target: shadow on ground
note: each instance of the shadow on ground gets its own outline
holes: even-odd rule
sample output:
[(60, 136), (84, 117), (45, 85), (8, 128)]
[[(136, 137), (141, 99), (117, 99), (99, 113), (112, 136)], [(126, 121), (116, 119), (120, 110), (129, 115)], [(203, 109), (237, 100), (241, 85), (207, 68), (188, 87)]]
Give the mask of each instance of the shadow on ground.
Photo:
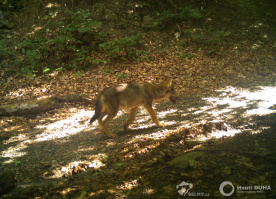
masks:
[[(227, 87), (211, 93), (203, 97), (201, 95), (183, 98), (176, 106), (168, 102), (154, 104), (159, 119), (166, 124), (166, 128), (158, 128), (152, 123), (150, 118), (144, 109), (140, 109), (135, 122), (128, 133), (123, 132), (122, 125), (128, 116), (121, 111), (110, 126), (111, 131), (118, 134), (116, 139), (109, 139), (98, 129), (97, 124), (91, 125), (87, 123), (93, 112), (82, 109), (71, 113), (67, 119), (51, 121), (44, 118), (37, 118), (37, 124), (32, 129), (24, 130), (17, 129), (2, 141), (0, 148), (1, 176), (1, 195), (5, 198), (28, 198), (32, 197), (55, 198), (123, 198), (127, 197), (132, 198), (180, 197), (178, 190), (174, 187), (182, 181), (187, 181), (194, 184), (193, 190), (185, 194), (202, 192), (217, 196), (222, 196), (218, 188), (223, 179), (233, 182), (235, 186), (275, 186), (275, 179), (275, 151), (275, 136), (276, 88), (263, 86), (248, 89), (242, 88)], [(200, 150), (205, 152), (200, 160), (196, 160), (195, 166), (189, 166), (185, 169), (170, 167), (166, 164), (174, 158), (194, 150)], [(276, 191), (266, 190), (260, 190), (265, 197), (274, 195)], [(247, 196), (246, 190), (235, 190), (235, 196)]]

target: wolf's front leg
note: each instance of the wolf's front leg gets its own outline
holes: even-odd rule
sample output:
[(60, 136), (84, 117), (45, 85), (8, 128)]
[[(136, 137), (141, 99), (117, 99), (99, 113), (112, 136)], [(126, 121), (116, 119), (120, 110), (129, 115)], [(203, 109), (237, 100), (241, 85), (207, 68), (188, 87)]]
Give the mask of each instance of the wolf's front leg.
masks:
[(165, 127), (165, 124), (164, 123), (160, 123), (157, 118), (155, 111), (153, 110), (152, 105), (146, 105), (143, 107), (145, 107), (152, 119), (155, 124), (159, 127)]

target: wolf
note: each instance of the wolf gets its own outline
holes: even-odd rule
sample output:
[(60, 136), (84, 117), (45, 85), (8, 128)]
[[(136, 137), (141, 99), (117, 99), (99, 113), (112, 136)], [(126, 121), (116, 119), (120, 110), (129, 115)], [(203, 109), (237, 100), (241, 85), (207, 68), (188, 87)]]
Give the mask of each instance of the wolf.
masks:
[(128, 131), (128, 126), (134, 121), (138, 107), (142, 106), (146, 109), (154, 123), (159, 127), (164, 127), (165, 125), (159, 122), (155, 112), (152, 106), (154, 102), (162, 100), (168, 100), (175, 104), (178, 97), (172, 85), (172, 78), (168, 78), (168, 79), (159, 84), (143, 83), (139, 83), (121, 84), (106, 88), (97, 96), (96, 100), (96, 104), (94, 116), (89, 120), (91, 125), (97, 118), (100, 128), (110, 139), (116, 136), (109, 131), (108, 125), (112, 119), (116, 116), (119, 109), (129, 110), (129, 116), (123, 127), (126, 132)]

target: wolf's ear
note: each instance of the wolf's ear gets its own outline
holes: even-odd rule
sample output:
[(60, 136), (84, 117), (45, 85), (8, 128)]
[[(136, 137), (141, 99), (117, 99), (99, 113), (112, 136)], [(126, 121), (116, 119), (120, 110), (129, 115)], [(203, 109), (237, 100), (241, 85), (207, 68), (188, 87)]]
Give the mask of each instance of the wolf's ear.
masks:
[(167, 80), (163, 82), (163, 86), (167, 87), (167, 88), (171, 87), (172, 83), (172, 78), (168, 78)]

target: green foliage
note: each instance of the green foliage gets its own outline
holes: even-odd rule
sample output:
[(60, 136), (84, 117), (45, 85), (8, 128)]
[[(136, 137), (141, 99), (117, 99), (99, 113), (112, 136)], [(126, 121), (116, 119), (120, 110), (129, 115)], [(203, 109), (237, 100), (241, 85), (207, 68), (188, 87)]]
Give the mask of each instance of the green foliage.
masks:
[[(146, 51), (143, 50), (143, 41), (141, 33), (133, 36), (124, 37), (117, 40), (107, 41), (107, 37), (108, 33), (99, 31), (98, 30), (100, 24), (92, 19), (92, 15), (89, 10), (82, 10), (75, 12), (65, 8), (59, 8), (55, 11), (50, 11), (48, 15), (43, 18), (47, 21), (41, 30), (36, 32), (36, 34), (24, 39), (13, 49), (9, 49), (4, 45), (4, 41), (0, 41), (0, 56), (1, 60), (9, 60), (0, 63), (0, 67), (6, 68), (6, 74), (10, 74), (17, 72), (21, 75), (29, 79), (33, 78), (38, 74), (48, 73), (55, 70), (59, 72), (70, 69), (78, 70), (88, 66), (96, 66), (100, 64), (106, 65), (108, 60), (112, 58), (133, 59), (137, 61), (148, 60)], [(99, 51), (106, 52), (109, 57), (107, 60), (103, 60), (95, 59), (93, 55)], [(119, 76), (123, 78), (125, 76)]]
[(159, 26), (164, 27), (170, 24), (172, 24), (173, 21), (182, 21), (186, 19), (192, 18), (193, 19), (199, 19), (203, 17), (203, 16), (200, 9), (196, 8), (193, 8), (189, 6), (178, 9), (181, 10), (177, 13), (170, 10), (164, 10), (163, 12), (159, 13), (158, 14), (158, 18), (157, 22)]
[(224, 36), (228, 36), (228, 34), (223, 31), (217, 31), (213, 32), (210, 30), (206, 30), (206, 37), (207, 39), (205, 41), (205, 49), (206, 49), (208, 54), (212, 54), (223, 55), (226, 53), (223, 51), (224, 52), (220, 51), (220, 50), (222, 46), (222, 39)]
[(99, 23), (91, 19), (92, 15), (89, 10), (82, 10), (77, 12), (73, 12), (68, 9), (65, 9), (64, 13), (67, 14), (67, 19), (56, 24), (57, 25), (63, 25), (60, 27), (60, 31), (65, 34), (69, 32), (70, 33), (75, 32), (84, 33), (92, 31), (92, 29), (99, 25)]
[(16, 58), (16, 54), (9, 49), (4, 46), (4, 40), (1, 40), (0, 43), (0, 59), (2, 60), (10, 58), (8, 59), (14, 59)]
[(182, 51), (180, 55), (179, 56), (183, 58), (192, 59), (197, 57), (197, 54), (189, 52), (188, 50), (188, 52)]
[(112, 70), (107, 68), (108, 67), (105, 67), (102, 72), (105, 76), (112, 72)]
[(118, 78), (124, 79), (128, 77), (128, 75), (127, 74), (123, 74), (119, 73), (117, 74)]
[(77, 77), (81, 77), (83, 74), (80, 72), (76, 72), (73, 74)]
[(14, 69), (12, 66), (19, 66), (19, 60), (16, 54), (10, 49), (4, 45), (4, 40), (1, 40), (0, 43), (0, 61), (1, 60), (6, 60), (4, 65), (1, 61), (0, 62), (0, 68), (5, 68), (5, 73), (9, 75), (14, 75), (15, 70)]
[(43, 73), (47, 73), (51, 71), (51, 69), (47, 67), (46, 66), (43, 70)]
[(191, 43), (196, 44), (200, 47), (202, 46), (206, 53), (211, 54), (223, 55), (227, 52), (221, 51), (223, 44), (223, 39), (225, 36), (229, 36), (229, 33), (225, 33), (224, 31), (214, 31), (209, 29), (199, 30), (194, 31), (190, 29), (186, 29), (183, 33), (182, 37), (184, 38), (179, 41), (179, 44), (176, 49), (175, 54), (181, 57), (189, 58), (190, 59), (196, 57), (196, 54), (190, 52), (186, 52), (185, 47), (186, 47)]
[[(49, 20), (43, 27), (40, 33), (34, 37), (22, 40), (17, 46), (16, 50), (8, 50), (0, 41), (0, 59), (5, 59), (14, 60), (12, 64), (14, 69), (20, 73), (21, 75), (31, 79), (38, 73), (47, 73), (53, 70), (62, 71), (72, 68), (76, 69), (90, 65), (95, 65), (95, 60), (91, 59), (91, 46), (90, 42), (95, 34), (95, 29), (100, 24), (91, 19), (91, 13), (87, 10), (82, 10), (77, 12), (73, 12), (67, 9), (61, 9), (51, 13), (44, 18)], [(49, 56), (56, 62), (49, 64), (47, 63)], [(64, 17), (61, 18), (55, 17), (60, 11)], [(101, 63), (99, 60), (97, 63)]]
[(138, 50), (136, 53), (137, 57), (135, 60), (138, 62), (145, 60), (148, 62), (150, 61), (150, 58), (146, 56), (147, 54), (147, 52), (142, 50)]
[(180, 11), (177, 16), (178, 16), (179, 19), (184, 19), (188, 17), (195, 19), (199, 19), (203, 17), (203, 16), (200, 9), (196, 8), (193, 8), (189, 6), (186, 6), (188, 7), (180, 8)]
[(16, 167), (22, 164), (22, 162), (20, 161), (16, 161), (14, 164), (15, 168)]
[(20, 65), (19, 70), (20, 74), (29, 79), (33, 79), (36, 75), (39, 69), (38, 62), (39, 64), (39, 60), (42, 56), (45, 51), (41, 50), (43, 49), (43, 43), (40, 37), (40, 39), (29, 40), (25, 40), (18, 44), (18, 47), (17, 56), (25, 58), (20, 62)]
[(164, 42), (162, 45), (162, 46), (160, 50), (161, 54), (162, 53), (168, 50), (169, 47), (171, 47), (171, 43), (169, 42)]
[(17, 0), (1, 0), (0, 3), (1, 10), (10, 10), (14, 8), (17, 4), (18, 3)]
[(61, 72), (62, 72), (66, 70), (63, 66), (58, 68), (57, 67), (56, 71)]
[(173, 13), (173, 12), (169, 10), (166, 10), (162, 12), (157, 14), (158, 18), (157, 23), (158, 25), (162, 25), (175, 17), (177, 16)]
[[(51, 32), (46, 43), (48, 51), (54, 56), (61, 62), (66, 63), (67, 67), (64, 68), (74, 68), (74, 69), (87, 66), (88, 65), (93, 65), (92, 60), (88, 59), (90, 51), (91, 46), (89, 45), (90, 39), (94, 39), (93, 37), (94, 29), (98, 27), (99, 23), (91, 19), (92, 15), (88, 10), (82, 10), (77, 12), (73, 12), (67, 9), (64, 10), (65, 19), (57, 21), (50, 18), (48, 22), (44, 27), (44, 32)], [(91, 37), (85, 37), (85, 35), (91, 35)], [(52, 15), (56, 15), (55, 11)]]
[(188, 16), (192, 18), (197, 19), (203, 18), (203, 16), (200, 10), (195, 8), (193, 8), (189, 10), (188, 15)]
[(174, 54), (177, 56), (184, 58), (192, 59), (197, 57), (197, 54), (193, 53), (192, 53), (189, 51), (185, 50), (185, 47), (186, 43), (184, 39), (183, 39), (179, 41), (179, 45), (178, 45)]
[(138, 33), (138, 34), (134, 36), (124, 37), (120, 39), (106, 42), (99, 44), (100, 49), (107, 52), (108, 55), (114, 57), (112, 58), (120, 57), (124, 59), (128, 58), (129, 59), (138, 59), (141, 55), (145, 55), (145, 51), (141, 51), (137, 50), (136, 49), (142, 46), (143, 42), (141, 33)]

